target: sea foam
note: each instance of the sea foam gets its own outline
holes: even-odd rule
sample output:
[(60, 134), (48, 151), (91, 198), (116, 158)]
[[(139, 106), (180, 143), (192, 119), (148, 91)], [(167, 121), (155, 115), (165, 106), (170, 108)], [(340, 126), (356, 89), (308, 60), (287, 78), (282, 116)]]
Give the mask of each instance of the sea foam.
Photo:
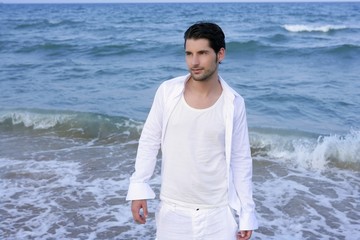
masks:
[(14, 112), (9, 112), (1, 113), (0, 116), (0, 123), (2, 123), (6, 121), (7, 120), (11, 120), (11, 121), (13, 125), (22, 124), (26, 127), (32, 127), (35, 129), (48, 129), (71, 119), (75, 116), (74, 115), (68, 114), (59, 114), (49, 113), (47, 114), (43, 113), (39, 113), (24, 111), (12, 111)]
[(321, 26), (303, 25), (297, 25), (299, 24), (291, 25), (287, 25), (289, 24), (285, 25), (284, 24), (283, 28), (290, 32), (322, 32), (326, 33), (331, 31), (334, 30), (340, 30), (345, 29), (348, 27), (341, 25), (325, 25)]
[(280, 132), (278, 133), (267, 133), (251, 132), (251, 141), (253, 156), (256, 157), (265, 157), (298, 167), (315, 170), (324, 170), (330, 167), (336, 167), (342, 169), (350, 169), (356, 171), (360, 171), (360, 131), (352, 130), (350, 132), (344, 135), (337, 135), (319, 136), (316, 138), (313, 136), (302, 136), (298, 134), (287, 134), (285, 135)]

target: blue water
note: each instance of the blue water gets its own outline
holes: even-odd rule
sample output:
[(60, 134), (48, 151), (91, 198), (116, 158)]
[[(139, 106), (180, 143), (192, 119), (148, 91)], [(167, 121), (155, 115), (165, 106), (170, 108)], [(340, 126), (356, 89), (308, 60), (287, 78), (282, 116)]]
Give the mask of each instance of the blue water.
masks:
[[(214, 21), (222, 27), (226, 35), (227, 51), (225, 60), (220, 67), (220, 75), (245, 98), (254, 164), (254, 194), (261, 228), (254, 234), (254, 239), (360, 239), (354, 236), (359, 232), (360, 144), (360, 3), (176, 3), (170, 4), (57, 4), (16, 5), (0, 4), (0, 180), (2, 188), (0, 195), (0, 236), (6, 239), (154, 239), (154, 221), (150, 219), (146, 226), (133, 225), (128, 203), (124, 199), (130, 174), (133, 170), (137, 142), (156, 89), (162, 81), (187, 73), (183, 47), (183, 32), (194, 22), (202, 20)], [(159, 190), (159, 167), (152, 180), (155, 190)], [(157, 199), (150, 203), (150, 210), (155, 210)]]

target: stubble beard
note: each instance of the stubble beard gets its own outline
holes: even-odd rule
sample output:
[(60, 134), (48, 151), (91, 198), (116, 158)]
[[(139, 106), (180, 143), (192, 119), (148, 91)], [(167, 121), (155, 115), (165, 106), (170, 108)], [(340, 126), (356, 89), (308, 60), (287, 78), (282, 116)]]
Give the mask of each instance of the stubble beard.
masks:
[(215, 62), (216, 66), (214, 68), (206, 70), (205, 68), (204, 73), (200, 74), (197, 75), (193, 73), (191, 69), (190, 70), (191, 76), (193, 80), (198, 81), (206, 81), (210, 79), (211, 79), (211, 78), (216, 72), (218, 67), (217, 65), (217, 61)]
[(215, 70), (211, 71), (207, 71), (202, 74), (198, 75), (191, 73), (191, 76), (193, 80), (198, 81), (206, 81), (212, 77), (210, 76), (213, 76), (215, 72)]

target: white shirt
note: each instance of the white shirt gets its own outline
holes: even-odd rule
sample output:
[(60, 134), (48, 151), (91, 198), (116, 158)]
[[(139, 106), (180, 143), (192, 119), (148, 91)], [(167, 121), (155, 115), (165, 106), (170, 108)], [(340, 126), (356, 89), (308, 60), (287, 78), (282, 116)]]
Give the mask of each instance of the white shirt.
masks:
[(224, 98), (222, 94), (217, 101), (210, 107), (203, 109), (199, 109), (193, 108), (187, 104), (184, 95), (174, 109), (169, 119), (162, 149), (163, 166), (162, 171), (162, 185), (160, 198), (163, 200), (173, 202), (183, 206), (192, 207), (216, 207), (228, 205), (227, 188), (227, 175), (225, 153), (225, 120), (223, 116)]
[[(235, 210), (239, 216), (239, 230), (253, 230), (258, 228), (258, 223), (255, 214), (255, 205), (252, 196), (252, 162), (248, 132), (244, 99), (237, 93), (220, 77), (220, 82), (222, 86), (224, 98), (224, 109), (223, 114), (225, 121), (225, 150), (227, 169), (227, 177), (229, 206)], [(127, 196), (126, 200), (147, 199), (155, 198), (155, 194), (149, 185), (149, 181), (154, 172), (157, 160), (157, 155), (166, 135), (166, 129), (170, 116), (176, 105), (180, 100), (183, 93), (186, 81), (190, 78), (190, 73), (164, 82), (160, 85), (157, 91), (150, 111), (141, 134), (135, 165), (135, 171), (131, 177)]]

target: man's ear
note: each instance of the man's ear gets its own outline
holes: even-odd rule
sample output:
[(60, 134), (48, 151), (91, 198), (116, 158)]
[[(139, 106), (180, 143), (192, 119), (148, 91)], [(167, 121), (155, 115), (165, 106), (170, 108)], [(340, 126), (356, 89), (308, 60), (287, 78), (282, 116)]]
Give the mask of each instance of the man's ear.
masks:
[(225, 48), (221, 48), (217, 54), (218, 63), (221, 63), (225, 57)]

